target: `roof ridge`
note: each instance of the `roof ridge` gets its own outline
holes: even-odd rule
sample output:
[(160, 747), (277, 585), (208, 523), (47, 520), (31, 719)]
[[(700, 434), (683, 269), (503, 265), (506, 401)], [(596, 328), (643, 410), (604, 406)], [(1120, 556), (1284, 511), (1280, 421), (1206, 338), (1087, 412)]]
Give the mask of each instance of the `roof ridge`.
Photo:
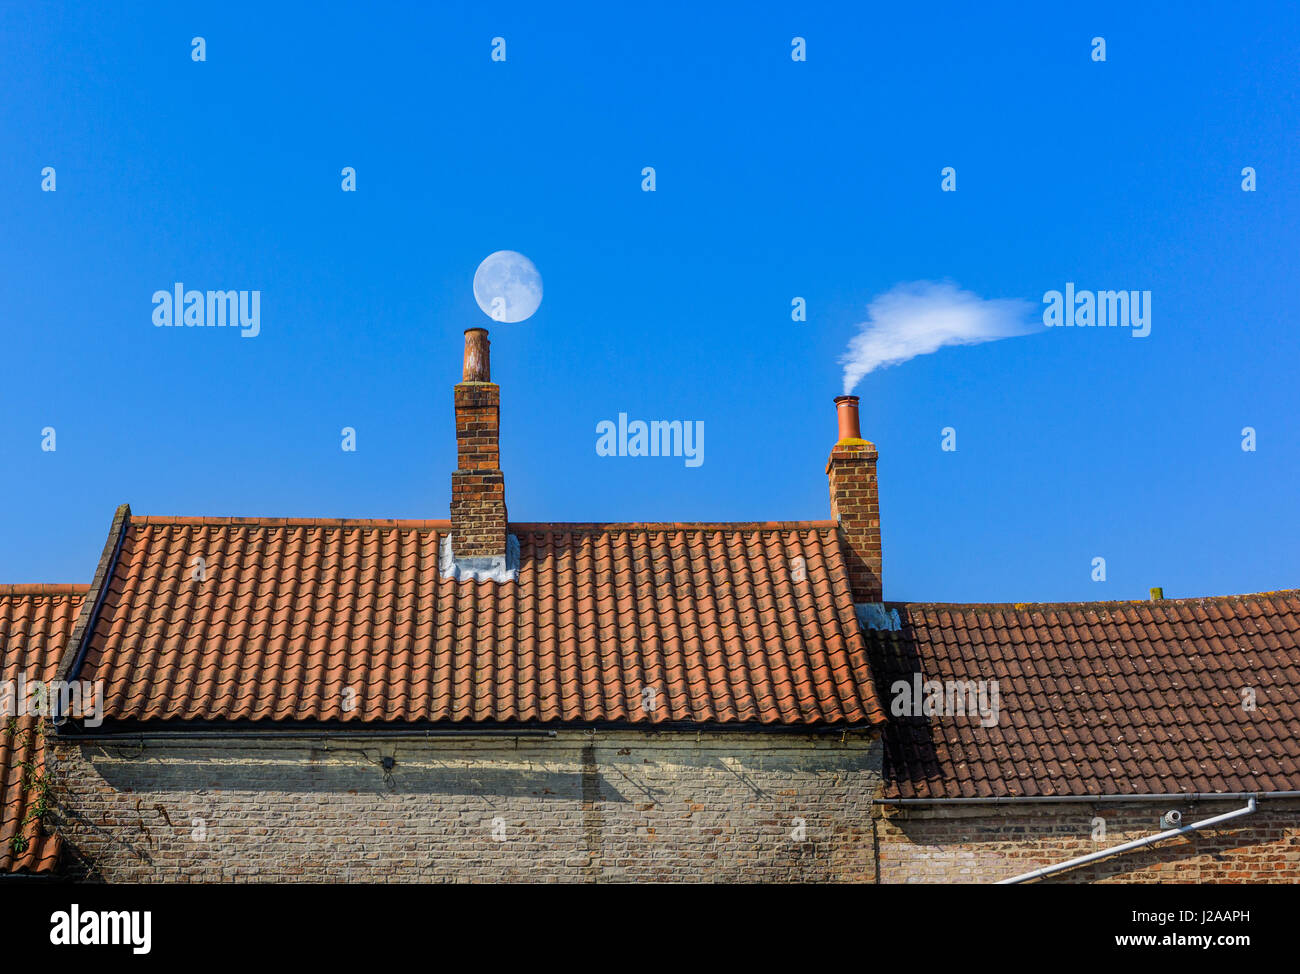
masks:
[(1168, 598), (1156, 600), (1146, 599), (1091, 601), (1039, 602), (984, 602), (964, 603), (954, 602), (884, 601), (884, 605), (892, 608), (945, 609), (993, 609), (1011, 611), (1023, 611), (1032, 609), (1125, 607), (1144, 605), (1148, 606), (1165, 604), (1188, 605), (1270, 597), (1285, 597), (1300, 596), (1300, 588), (1246, 593), (1212, 595), (1174, 599)]
[(447, 519), (350, 518), (246, 516), (132, 515), (131, 525), (188, 526), (260, 526), (273, 527), (296, 526), (339, 527), (447, 528), (452, 523)]
[[(348, 518), (238, 516), (132, 515), (131, 525), (184, 526), (312, 527), (364, 527), (418, 529), (449, 529), (452, 523), (446, 519)], [(511, 531), (537, 532), (542, 531), (610, 531), (614, 530), (659, 531), (742, 530), (747, 531), (829, 529), (836, 527), (835, 520), (778, 520), (772, 521), (642, 522), (508, 522)]]
[(673, 530), (752, 530), (829, 529), (837, 526), (834, 520), (781, 520), (777, 521), (720, 521), (698, 522), (509, 522), (509, 528), (516, 530), (548, 531)]
[(83, 583), (16, 583), (12, 584), (0, 583), (0, 597), (25, 597), (43, 595), (61, 595), (84, 594), (89, 591), (89, 584)]

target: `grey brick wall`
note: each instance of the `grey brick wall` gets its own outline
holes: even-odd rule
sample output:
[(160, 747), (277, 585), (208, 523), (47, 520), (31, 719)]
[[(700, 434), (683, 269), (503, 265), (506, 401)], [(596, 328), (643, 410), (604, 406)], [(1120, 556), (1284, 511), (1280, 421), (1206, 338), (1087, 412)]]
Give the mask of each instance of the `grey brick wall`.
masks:
[[(69, 877), (121, 881), (721, 881), (874, 882), (876, 869), (870, 801), (880, 784), (880, 744), (870, 738), (749, 733), (713, 734), (563, 731), (554, 739), (357, 740), (321, 737), (310, 741), (150, 741), (108, 745), (53, 743), (49, 757), (56, 809), (51, 822), (64, 836), (64, 870)], [(390, 774), (381, 767), (384, 756), (396, 761)]]

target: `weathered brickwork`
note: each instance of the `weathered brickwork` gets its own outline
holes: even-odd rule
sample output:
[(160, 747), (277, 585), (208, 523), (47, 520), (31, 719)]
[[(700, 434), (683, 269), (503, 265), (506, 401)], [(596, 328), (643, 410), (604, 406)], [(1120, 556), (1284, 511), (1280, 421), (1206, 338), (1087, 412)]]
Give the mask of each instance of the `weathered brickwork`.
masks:
[(452, 473), (452, 498), (450, 510), (455, 554), (459, 557), (491, 557), (505, 555), (508, 515), (499, 452), (499, 386), (489, 382), (467, 382), (456, 385), (454, 392), (458, 463), (458, 469)]
[(881, 602), (883, 565), (877, 474), (878, 452), (873, 444), (861, 439), (836, 443), (826, 466), (830, 487), (831, 513), (838, 523), (855, 602)]
[[(1214, 802), (1146, 804), (1075, 803), (1022, 805), (877, 808), (877, 834), (882, 883), (937, 883), (994, 882), (1162, 831), (1161, 814), (1174, 807), (1182, 812), (1184, 825), (1245, 806), (1244, 799)], [(1228, 823), (1220, 830), (1194, 833), (1045, 878), (1043, 882), (1096, 883), (1300, 883), (1300, 801), (1264, 799), (1254, 814)], [(1105, 822), (1105, 834), (1092, 838), (1098, 817)]]
[(51, 767), (67, 876), (112, 881), (703, 881), (875, 882), (876, 872), (870, 800), (880, 784), (880, 743), (861, 735), (719, 734), (562, 731), (557, 738), (393, 740), (234, 741), (52, 744)]

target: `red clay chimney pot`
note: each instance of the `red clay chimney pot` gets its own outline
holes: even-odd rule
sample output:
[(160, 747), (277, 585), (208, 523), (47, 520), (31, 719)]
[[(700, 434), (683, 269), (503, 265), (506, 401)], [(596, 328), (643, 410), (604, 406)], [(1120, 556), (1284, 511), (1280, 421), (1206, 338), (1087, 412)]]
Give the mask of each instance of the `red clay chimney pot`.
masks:
[(839, 441), (850, 439), (861, 439), (859, 415), (859, 397), (851, 395), (843, 395), (835, 398), (834, 402), (837, 406)]

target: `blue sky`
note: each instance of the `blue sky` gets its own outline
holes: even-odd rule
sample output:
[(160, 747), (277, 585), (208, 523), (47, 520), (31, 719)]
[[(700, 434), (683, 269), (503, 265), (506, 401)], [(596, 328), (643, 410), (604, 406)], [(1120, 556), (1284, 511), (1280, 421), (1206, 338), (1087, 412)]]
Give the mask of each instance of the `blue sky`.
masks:
[[(464, 328), (486, 323), (469, 286), (479, 261), (500, 248), (528, 254), (546, 282), (542, 308), (525, 323), (492, 325), (493, 376), (503, 389), (502, 451), (510, 513), (516, 521), (823, 519), (830, 512), (823, 464), (834, 439), (841, 356), (872, 298), (906, 281), (948, 281), (985, 298), (1033, 301), (1064, 285), (1152, 291), (1152, 331), (1038, 328), (1026, 337), (940, 351), (867, 375), (859, 385), (864, 435), (879, 445), (886, 599), (970, 601), (1096, 600), (1256, 591), (1300, 585), (1298, 329), (1297, 14), (1286, 5), (1105, 5), (1028, 13), (1020, 4), (905, 10), (796, 5), (588, 5), (560, 14), (529, 4), (315, 5), (311, 15), (280, 14), (266, 4), (6, 5), (0, 11), (0, 295), (6, 339), (0, 397), (0, 582), (89, 581), (117, 503), (154, 514), (446, 517), (455, 458), (451, 405)], [(153, 328), (151, 295), (180, 281), (188, 287), (261, 290), (261, 333)], [(706, 462), (597, 456), (595, 425), (618, 416), (704, 422)], [(358, 192), (341, 192), (341, 167), (356, 167)], [(956, 167), (958, 192), (940, 192), (942, 167)], [(357, 452), (340, 450), (341, 427), (357, 429)], [(808, 321), (790, 321), (792, 297), (807, 299)], [(1107, 62), (1091, 61), (1091, 37), (1106, 37)], [(807, 62), (790, 60), (793, 36), (807, 38)], [(656, 167), (657, 192), (641, 192), (642, 167)], [(1242, 167), (1257, 169), (1258, 191), (1241, 191)], [(42, 167), (56, 167), (57, 191), (41, 192)], [(207, 62), (190, 60), (193, 36), (206, 38)], [(507, 61), (490, 60), (492, 37), (506, 38)], [(1241, 450), (1243, 426), (1257, 429), (1257, 451)], [(939, 449), (946, 426), (957, 429), (957, 451)], [(1106, 558), (1107, 581), (1092, 581), (1092, 558)], [(45, 426), (56, 428), (57, 451), (40, 450)]]

